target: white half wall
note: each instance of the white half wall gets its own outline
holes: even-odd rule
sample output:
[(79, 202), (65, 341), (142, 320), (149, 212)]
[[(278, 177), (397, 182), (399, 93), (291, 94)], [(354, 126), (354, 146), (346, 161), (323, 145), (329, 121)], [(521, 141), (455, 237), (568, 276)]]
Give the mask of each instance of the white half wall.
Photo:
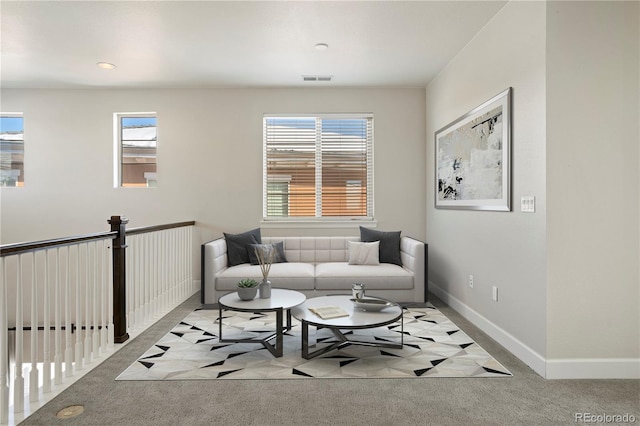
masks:
[[(544, 375), (544, 364), (539, 362), (546, 352), (546, 252), (545, 243), (546, 215), (545, 170), (545, 2), (509, 2), (427, 87), (427, 241), (429, 245), (429, 280), (473, 322), (509, 349), (504, 339), (513, 336), (514, 344), (531, 355), (521, 358), (539, 373)], [(434, 133), (441, 128), (509, 87), (513, 87), (512, 154), (512, 212), (497, 212), (434, 209)], [(536, 213), (520, 212), (520, 197), (526, 195), (535, 195)], [(492, 286), (498, 287), (498, 302), (492, 300)], [(468, 286), (469, 274), (474, 276), (474, 288)]]

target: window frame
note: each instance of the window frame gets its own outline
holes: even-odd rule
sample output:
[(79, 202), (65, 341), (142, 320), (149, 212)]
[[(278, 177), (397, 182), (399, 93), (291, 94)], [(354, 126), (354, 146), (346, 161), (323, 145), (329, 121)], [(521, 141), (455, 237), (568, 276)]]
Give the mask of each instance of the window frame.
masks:
[[(21, 141), (22, 145), (22, 181), (20, 181), (18, 177), (16, 177), (16, 185), (3, 185), (0, 183), (0, 188), (21, 188), (25, 187), (26, 183), (25, 177), (26, 175), (26, 169), (25, 171), (26, 163), (25, 134), (25, 118), (23, 112), (0, 112), (0, 117), (5, 118), (20, 118), (22, 121), (22, 137)], [(21, 176), (18, 172), (17, 176)], [(9, 171), (10, 173), (13, 169)]]
[[(113, 188), (153, 188), (157, 187), (158, 162), (158, 133), (159, 129), (158, 122), (158, 116), (156, 112), (123, 112), (119, 113), (114, 113), (114, 175)], [(156, 121), (156, 153), (155, 172), (144, 172), (146, 185), (125, 185), (123, 182), (123, 155), (122, 122), (122, 118), (154, 118)], [(147, 176), (150, 173), (154, 173), (154, 179), (148, 179)], [(148, 183), (153, 181), (153, 185)]]
[[(356, 224), (365, 224), (375, 227), (376, 223), (374, 216), (375, 207), (374, 198), (374, 115), (370, 113), (324, 113), (320, 114), (263, 114), (263, 178), (262, 182), (263, 186), (262, 206), (263, 206), (261, 226), (277, 228), (300, 225), (302, 227), (323, 227), (327, 225), (334, 227), (352, 227)], [(316, 144), (315, 171), (316, 175), (315, 186), (315, 216), (267, 216), (267, 187), (269, 183), (267, 166), (267, 120), (274, 118), (287, 119), (297, 119), (312, 118), (316, 120), (316, 130), (321, 124), (322, 120), (359, 119), (367, 120), (366, 149), (366, 195), (367, 199), (365, 203), (366, 215), (322, 216), (319, 212), (322, 201), (318, 195), (318, 190), (322, 188), (321, 170), (322, 166), (321, 158), (317, 158), (319, 152), (321, 156), (322, 137), (321, 132), (316, 131)], [(349, 184), (354, 179), (347, 179)]]

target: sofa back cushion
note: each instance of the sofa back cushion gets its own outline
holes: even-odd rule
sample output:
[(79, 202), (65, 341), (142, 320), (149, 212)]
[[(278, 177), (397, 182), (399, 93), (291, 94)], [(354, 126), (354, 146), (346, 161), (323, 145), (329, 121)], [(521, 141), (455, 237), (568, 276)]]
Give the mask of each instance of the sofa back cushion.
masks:
[(347, 262), (349, 258), (348, 241), (359, 241), (359, 237), (347, 236), (341, 236), (337, 237), (262, 237), (263, 244), (273, 244), (282, 241), (284, 246), (284, 252), (288, 262), (320, 263), (329, 262)]

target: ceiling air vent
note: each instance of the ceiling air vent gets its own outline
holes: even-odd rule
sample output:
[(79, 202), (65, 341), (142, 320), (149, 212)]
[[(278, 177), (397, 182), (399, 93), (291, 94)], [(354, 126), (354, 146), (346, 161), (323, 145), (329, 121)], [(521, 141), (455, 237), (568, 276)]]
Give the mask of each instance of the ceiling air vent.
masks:
[(332, 76), (312, 75), (302, 75), (303, 81), (310, 82), (316, 82), (314, 81), (323, 82), (328, 82), (332, 80)]

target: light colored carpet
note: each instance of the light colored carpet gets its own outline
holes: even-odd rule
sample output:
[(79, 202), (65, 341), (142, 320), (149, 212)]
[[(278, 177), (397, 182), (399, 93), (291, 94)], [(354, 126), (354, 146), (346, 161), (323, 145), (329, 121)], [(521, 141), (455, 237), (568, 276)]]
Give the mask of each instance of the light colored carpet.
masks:
[[(196, 380), (219, 379), (287, 379), (333, 378), (403, 378), (458, 377), (511, 377), (511, 373), (436, 308), (430, 304), (424, 308), (404, 309), (403, 327), (396, 323), (384, 327), (349, 331), (349, 340), (403, 344), (402, 349), (351, 345), (310, 360), (301, 357), (301, 327), (294, 318), (293, 328), (284, 335), (283, 357), (276, 358), (259, 343), (220, 343), (218, 337), (218, 310), (199, 309), (192, 312), (118, 376), (117, 380)], [(226, 311), (223, 316), (223, 338), (255, 338), (271, 334), (275, 328), (275, 314), (246, 313)], [(328, 328), (316, 331), (316, 350), (337, 340)]]
[[(531, 426), (576, 425), (575, 413), (631, 414), (640, 419), (640, 380), (545, 380), (467, 320), (433, 295), (429, 296), (433, 304), (476, 342), (486, 349), (513, 373), (513, 378), (503, 380), (446, 378), (429, 380), (387, 379), (276, 380), (241, 380), (123, 381), (114, 379), (129, 365), (200, 305), (199, 293), (161, 319), (154, 326), (126, 344), (123, 348), (26, 420), (20, 425), (57, 426), (201, 426), (215, 425), (270, 426), (329, 425), (334, 426), (497, 425)], [(72, 405), (83, 405), (86, 411), (78, 417), (61, 419), (55, 417), (57, 411)]]

